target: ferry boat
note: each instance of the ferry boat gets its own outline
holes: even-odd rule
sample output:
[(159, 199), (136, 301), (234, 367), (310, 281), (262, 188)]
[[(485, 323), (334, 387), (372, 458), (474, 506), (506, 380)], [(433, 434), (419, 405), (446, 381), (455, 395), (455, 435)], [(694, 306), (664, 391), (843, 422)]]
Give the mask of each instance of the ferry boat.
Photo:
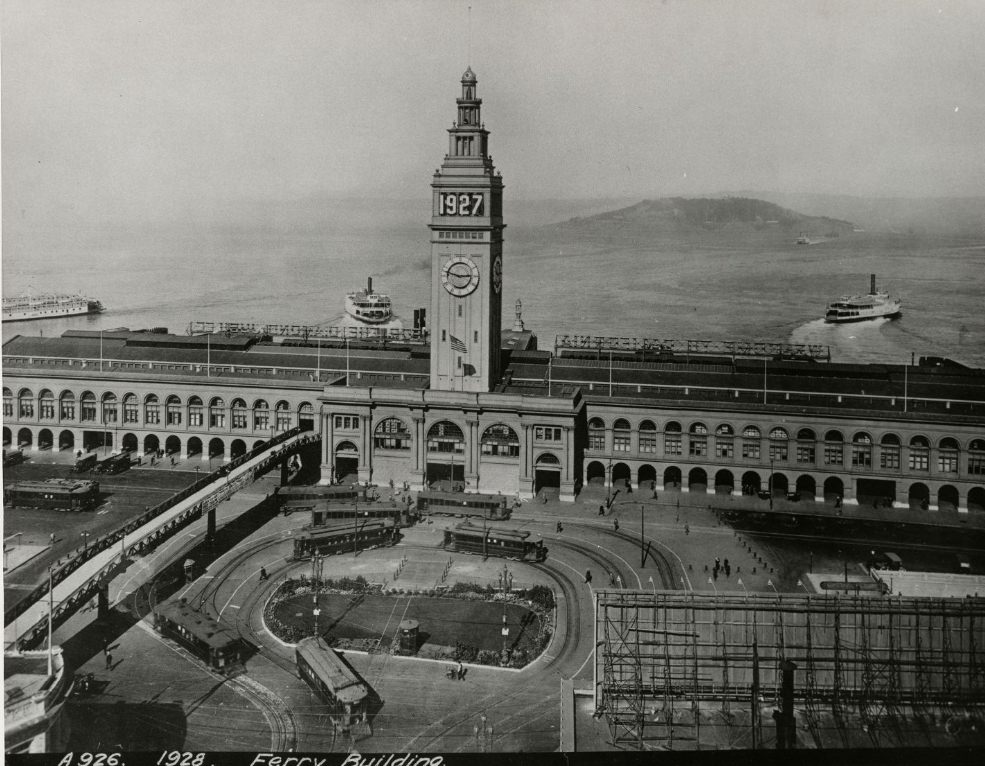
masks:
[(872, 273), (870, 281), (870, 292), (866, 295), (844, 296), (837, 301), (830, 304), (825, 315), (825, 322), (832, 323), (845, 323), (885, 317), (890, 318), (895, 317), (901, 314), (901, 301), (899, 297), (891, 296), (885, 292), (876, 291), (876, 275)]
[(808, 236), (805, 234), (801, 234), (796, 241), (796, 244), (801, 245), (811, 245), (812, 243)]
[(348, 315), (359, 322), (367, 324), (380, 324), (390, 321), (393, 317), (392, 306), (390, 297), (384, 294), (373, 291), (372, 279), (370, 276), (366, 289), (350, 293), (345, 298), (345, 310)]
[(34, 295), (27, 294), (20, 296), (2, 299), (2, 322), (53, 318), (100, 313), (104, 310), (100, 301), (87, 298), (81, 295), (54, 294)]

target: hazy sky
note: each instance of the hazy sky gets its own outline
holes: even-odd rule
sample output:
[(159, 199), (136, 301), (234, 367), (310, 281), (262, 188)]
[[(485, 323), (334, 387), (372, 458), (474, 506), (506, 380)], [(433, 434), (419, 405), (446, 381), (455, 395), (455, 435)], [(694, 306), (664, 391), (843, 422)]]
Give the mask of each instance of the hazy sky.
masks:
[(466, 64), (476, 71), (492, 153), (514, 199), (711, 193), (737, 189), (915, 196), (985, 195), (985, 1), (794, 0), (549, 2), (536, 0), (363, 2), (341, 1), (2, 0), (2, 156), (4, 220), (36, 224), (60, 220), (177, 219), (188, 213), (245, 199), (282, 201), (317, 195), (412, 197), (428, 195), (432, 170), (440, 164)]

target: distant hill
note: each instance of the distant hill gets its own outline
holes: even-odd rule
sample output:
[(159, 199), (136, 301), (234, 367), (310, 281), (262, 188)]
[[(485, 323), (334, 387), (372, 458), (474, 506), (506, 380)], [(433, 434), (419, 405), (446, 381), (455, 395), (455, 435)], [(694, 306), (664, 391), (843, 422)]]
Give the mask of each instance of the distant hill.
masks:
[(583, 217), (572, 218), (550, 227), (571, 234), (594, 232), (603, 235), (618, 228), (656, 236), (662, 233), (671, 236), (719, 232), (738, 234), (756, 231), (767, 233), (773, 230), (794, 237), (802, 233), (812, 237), (837, 237), (852, 233), (853, 223), (828, 216), (809, 216), (764, 200), (744, 197), (702, 198), (691, 199), (675, 197), (643, 201), (628, 207)]

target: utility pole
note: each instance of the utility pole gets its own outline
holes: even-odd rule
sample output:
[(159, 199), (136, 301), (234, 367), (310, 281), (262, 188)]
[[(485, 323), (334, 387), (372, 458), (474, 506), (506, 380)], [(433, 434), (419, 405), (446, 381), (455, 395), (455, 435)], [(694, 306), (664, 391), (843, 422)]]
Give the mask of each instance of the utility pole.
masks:
[(641, 520), (641, 568), (645, 567), (646, 556), (645, 537), (645, 531), (644, 527), (645, 521), (644, 510), (644, 506), (641, 502), (640, 506)]

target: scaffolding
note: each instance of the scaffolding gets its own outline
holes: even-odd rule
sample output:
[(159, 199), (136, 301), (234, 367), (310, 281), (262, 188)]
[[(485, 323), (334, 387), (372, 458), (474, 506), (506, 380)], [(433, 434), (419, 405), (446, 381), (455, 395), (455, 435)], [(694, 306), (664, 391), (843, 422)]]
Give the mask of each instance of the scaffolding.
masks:
[(763, 726), (763, 711), (780, 710), (784, 675), (797, 667), (792, 699), (811, 747), (847, 746), (852, 736), (866, 736), (869, 746), (886, 747), (904, 744), (914, 721), (985, 716), (985, 675), (980, 648), (985, 637), (985, 599), (942, 599), (854, 596), (718, 594), (601, 590), (596, 599), (596, 712), (606, 718), (613, 745), (640, 748), (696, 748), (702, 745), (702, 726), (715, 725), (728, 731), (726, 747), (778, 747), (772, 726)]

